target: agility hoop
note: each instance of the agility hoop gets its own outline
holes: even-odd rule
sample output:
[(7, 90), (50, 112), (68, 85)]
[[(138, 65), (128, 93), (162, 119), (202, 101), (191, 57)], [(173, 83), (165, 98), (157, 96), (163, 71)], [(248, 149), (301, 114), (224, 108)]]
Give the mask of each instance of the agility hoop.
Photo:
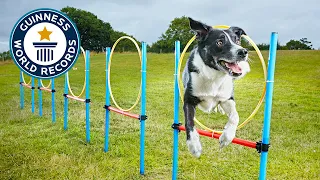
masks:
[(22, 72), (21, 71), (22, 75), (23, 76), (21, 76), (24, 84), (26, 85), (30, 85), (30, 84), (32, 80), (31, 76), (30, 79), (28, 83), (27, 84), (24, 77), (24, 73)]
[[(178, 86), (180, 98), (183, 103), (183, 95), (180, 87), (182, 83), (181, 70), (182, 62), (186, 52), (189, 47), (196, 38), (196, 36), (193, 36), (186, 45), (180, 57), (178, 67)], [(241, 129), (243, 127), (249, 122), (250, 122), (261, 106), (265, 97), (266, 91), (266, 83), (264, 83), (264, 85), (263, 92), (257, 105), (253, 111), (248, 118), (239, 125), (238, 125), (237, 129)], [(246, 35), (242, 35), (241, 37), (245, 38), (254, 48), (261, 62), (262, 67), (263, 69), (264, 77), (265, 81), (267, 78), (267, 74), (266, 65), (263, 57), (258, 47), (257, 46), (250, 37)], [(210, 132), (214, 132), (220, 134), (224, 131), (217, 131), (210, 128), (201, 123), (201, 122), (194, 117), (194, 121), (201, 127), (206, 130)], [(217, 25), (211, 27), (215, 28), (224, 29), (230, 28), (230, 26), (224, 25)]]
[[(86, 75), (84, 79), (84, 83), (81, 93), (77, 96), (75, 95), (72, 90), (70, 85), (68, 71), (66, 74), (67, 78), (68, 88), (71, 95), (78, 98), (82, 96), (85, 91), (86, 85)], [(84, 57), (84, 62), (86, 65), (86, 54), (83, 48), (81, 46), (80, 48), (82, 53)]]
[(141, 52), (139, 46), (136, 41), (132, 38), (128, 36), (122, 36), (116, 41), (112, 47), (110, 55), (109, 63), (108, 68), (108, 85), (110, 93), (110, 98), (111, 96), (112, 101), (117, 108), (123, 111), (127, 112), (132, 110), (138, 104), (141, 97), (142, 85), (142, 79), (140, 82), (140, 87), (139, 92), (137, 98), (135, 102), (130, 108), (126, 109), (121, 108), (116, 101), (113, 95), (110, 81), (111, 77), (110, 75), (111, 67), (112, 56), (115, 49), (117, 45), (120, 41), (124, 39), (128, 39), (135, 45), (139, 55), (139, 59), (141, 64), (142, 64), (141, 57), (142, 59)]

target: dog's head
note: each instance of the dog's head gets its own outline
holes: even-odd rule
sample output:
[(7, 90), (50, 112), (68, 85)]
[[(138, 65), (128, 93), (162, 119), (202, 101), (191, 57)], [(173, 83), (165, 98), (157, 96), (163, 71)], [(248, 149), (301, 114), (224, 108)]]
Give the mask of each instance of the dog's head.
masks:
[(234, 78), (240, 78), (250, 71), (249, 65), (247, 61), (248, 57), (248, 51), (240, 45), (240, 41), (241, 35), (245, 35), (244, 30), (238, 27), (231, 27), (225, 30), (215, 29), (207, 25), (189, 18), (190, 25), (191, 29), (195, 32), (198, 42), (198, 47), (199, 53), (205, 64), (210, 67), (228, 74)]

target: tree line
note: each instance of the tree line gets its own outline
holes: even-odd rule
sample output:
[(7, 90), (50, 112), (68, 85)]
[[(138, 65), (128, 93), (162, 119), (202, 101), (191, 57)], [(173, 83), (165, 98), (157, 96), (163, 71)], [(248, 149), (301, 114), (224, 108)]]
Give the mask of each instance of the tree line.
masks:
[[(76, 25), (80, 34), (81, 46), (85, 49), (98, 52), (103, 52), (105, 49), (105, 47), (111, 47), (115, 42), (119, 38), (123, 36), (130, 36), (135, 39), (140, 47), (142, 42), (140, 42), (132, 36), (120, 31), (114, 30), (110, 24), (110, 23), (100, 20), (97, 16), (90, 12), (72, 7), (66, 7), (61, 9), (61, 11), (68, 15), (73, 21)], [(116, 51), (135, 51), (136, 49), (135, 45), (128, 41), (123, 41), (117, 45)]]
[[(66, 7), (60, 10), (67, 14), (76, 24), (80, 34), (81, 41), (81, 45), (86, 49), (98, 52), (104, 51), (104, 47), (111, 47), (115, 42), (119, 38), (123, 36), (129, 36), (124, 32), (114, 30), (110, 24), (110, 23), (99, 20), (97, 16), (90, 12), (75, 8), (71, 7)], [(157, 41), (150, 45), (148, 45), (148, 52), (163, 53), (169, 53), (174, 52), (174, 45), (176, 40), (179, 40), (183, 48), (194, 35), (194, 33), (190, 30), (189, 25), (189, 19), (185, 16), (181, 16), (183, 17), (176, 18), (172, 20), (168, 28), (165, 32), (161, 34)], [(284, 45), (280, 45), (278, 42), (278, 49), (283, 50), (304, 50), (313, 49), (311, 42), (306, 39), (308, 38), (302, 38), (299, 40), (291, 40)], [(129, 41), (124, 41), (119, 43), (115, 51), (121, 52), (126, 51), (137, 51), (133, 43)], [(269, 50), (269, 44), (262, 43), (257, 45), (260, 50)], [(250, 50), (254, 50), (252, 46), (247, 42), (243, 40), (242, 45)], [(131, 36), (135, 39), (141, 47), (141, 42)], [(195, 41), (191, 46), (197, 45)], [(189, 52), (190, 50), (193, 48), (189, 48)]]
[[(68, 15), (75, 23), (79, 31), (80, 35), (81, 42), (81, 46), (85, 49), (98, 52), (103, 52), (105, 47), (111, 47), (115, 42), (119, 38), (123, 36), (130, 36), (136, 40), (139, 46), (141, 46), (141, 42), (136, 39), (132, 36), (124, 32), (118, 31), (112, 28), (111, 24), (107, 22), (100, 20), (97, 16), (90, 12), (72, 7), (66, 7), (61, 9), (61, 11)], [(183, 17), (176, 18), (172, 20), (168, 28), (165, 32), (161, 34), (157, 41), (150, 45), (148, 45), (148, 52), (161, 53), (170, 53), (174, 52), (174, 45), (176, 40), (179, 40), (183, 48), (194, 35), (194, 33), (190, 30), (188, 18), (185, 16), (181, 16)], [(308, 38), (302, 38), (299, 40), (291, 40), (284, 45), (280, 45), (278, 42), (278, 49), (283, 50), (309, 50), (313, 49), (311, 42), (306, 39)], [(136, 51), (136, 47), (132, 42), (128, 41), (123, 41), (117, 45), (116, 51), (121, 52)], [(0, 53), (0, 60), (6, 60), (10, 59), (10, 55), (9, 51)], [(269, 50), (269, 44), (262, 43), (257, 45), (260, 50)], [(250, 50), (254, 50), (250, 44), (244, 40), (242, 40), (242, 46)], [(196, 42), (194, 42), (188, 50), (189, 52), (192, 48), (191, 47), (195, 45)]]
[[(174, 41), (179, 40), (181, 44), (181, 47), (184, 47), (188, 42), (194, 34), (193, 33), (190, 29), (189, 26), (189, 22), (187, 17), (185, 16), (181, 16), (183, 17), (173, 19), (170, 24), (168, 29), (159, 37), (159, 40), (152, 44), (149, 50), (148, 51), (160, 53), (165, 52), (174, 52)], [(291, 40), (284, 45), (280, 45), (279, 41), (276, 49), (283, 50), (309, 50), (313, 49), (311, 42), (306, 39), (308, 38), (302, 38), (299, 40)], [(242, 39), (241, 43), (243, 47), (244, 47), (250, 50), (254, 50), (254, 49), (246, 40)], [(263, 43), (261, 43), (257, 45), (260, 50), (268, 50), (269, 48), (269, 44)], [(189, 48), (188, 51), (189, 51), (193, 48)], [(192, 44), (195, 45), (195, 42)]]

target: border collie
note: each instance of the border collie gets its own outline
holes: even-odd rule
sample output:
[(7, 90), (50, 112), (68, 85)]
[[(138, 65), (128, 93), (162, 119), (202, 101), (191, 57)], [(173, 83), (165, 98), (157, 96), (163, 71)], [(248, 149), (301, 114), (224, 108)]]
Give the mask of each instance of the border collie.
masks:
[(189, 18), (190, 27), (196, 34), (198, 44), (192, 51), (185, 67), (182, 77), (185, 90), (183, 107), (184, 111), (187, 140), (187, 145), (190, 152), (196, 157), (200, 157), (202, 150), (199, 135), (194, 126), (194, 120), (196, 108), (197, 107), (201, 110), (208, 113), (210, 112), (219, 105), (228, 116), (228, 121), (225, 126), (222, 134), (219, 139), (220, 144), (220, 148), (222, 148), (230, 143), (235, 136), (237, 126), (239, 121), (239, 117), (236, 108), (236, 104), (234, 98), (234, 80), (241, 78), (251, 70), (248, 63), (248, 51), (240, 45), (240, 41), (241, 35), (245, 35), (244, 30), (238, 27), (231, 27), (225, 30), (215, 29), (207, 25)]

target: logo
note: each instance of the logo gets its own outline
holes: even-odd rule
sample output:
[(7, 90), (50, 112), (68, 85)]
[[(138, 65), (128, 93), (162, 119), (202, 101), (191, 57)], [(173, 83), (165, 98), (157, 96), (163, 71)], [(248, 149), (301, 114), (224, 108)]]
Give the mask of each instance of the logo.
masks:
[(78, 30), (72, 21), (64, 14), (59, 11), (52, 9), (37, 9), (26, 14), (17, 22), (12, 31), (10, 38), (10, 50), (12, 58), (18, 67), (24, 72), (34, 77), (46, 79), (57, 77), (67, 72), (73, 65), (77, 59), (80, 48), (80, 40)]

